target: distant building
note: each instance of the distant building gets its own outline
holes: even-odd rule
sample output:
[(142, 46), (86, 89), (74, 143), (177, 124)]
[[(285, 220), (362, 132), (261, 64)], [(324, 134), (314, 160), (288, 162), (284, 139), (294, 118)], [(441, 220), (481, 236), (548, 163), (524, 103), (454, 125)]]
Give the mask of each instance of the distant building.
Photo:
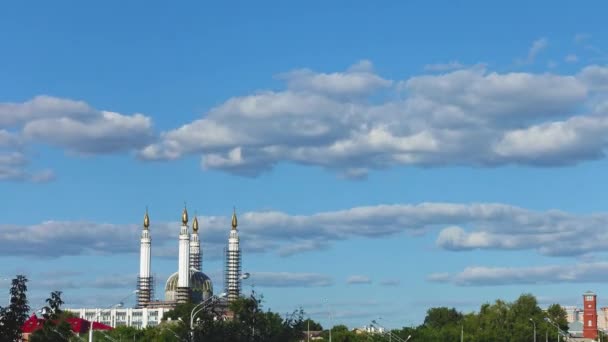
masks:
[(100, 323), (114, 328), (122, 326), (141, 328), (153, 327), (159, 325), (165, 313), (172, 309), (168, 308), (116, 308), (107, 310), (103, 309), (94, 308), (90, 309), (67, 309), (65, 310), (75, 314), (80, 318), (86, 320)]
[(562, 306), (562, 310), (563, 309), (566, 311), (567, 315), (567, 321), (568, 323), (577, 322), (582, 320), (582, 314), (583, 310), (575, 306)]

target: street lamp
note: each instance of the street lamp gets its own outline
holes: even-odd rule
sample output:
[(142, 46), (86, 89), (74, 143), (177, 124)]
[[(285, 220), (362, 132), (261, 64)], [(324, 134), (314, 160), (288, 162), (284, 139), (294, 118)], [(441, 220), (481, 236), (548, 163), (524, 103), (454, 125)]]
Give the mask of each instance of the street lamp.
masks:
[(332, 334), (333, 324), (331, 315), (331, 311), (328, 303), (326, 299), (325, 304), (327, 305), (328, 311), (328, 317), (330, 322), (329, 335), (329, 342), (333, 341), (332, 340)]
[[(403, 340), (402, 338), (397, 335), (393, 334), (389, 329), (387, 329), (376, 321), (377, 320), (372, 320), (372, 323), (379, 326), (381, 328), (386, 332), (383, 334), (388, 334), (390, 340), (392, 341), (393, 338), (399, 342), (405, 342), (408, 340)], [(412, 337), (409, 334), (408, 339)]]
[(567, 337), (566, 333), (565, 333), (560, 329), (559, 325), (551, 320), (550, 318), (546, 317), (545, 316), (544, 320), (549, 323), (555, 327), (556, 327), (557, 331), (557, 337), (558, 341), (559, 339), (560, 334)]
[[(131, 296), (139, 292), (139, 290), (134, 290), (127, 296), (121, 299), (118, 303), (104, 309), (95, 314), (95, 321), (98, 321), (99, 318), (98, 318), (100, 314), (108, 310), (111, 310), (116, 308), (121, 307), (124, 305), (124, 301)], [(94, 322), (92, 321), (90, 322), (89, 333), (89, 342), (93, 342), (93, 326)], [(111, 322), (111, 317), (110, 319), (110, 324)]]
[(535, 321), (531, 318), (530, 317), (529, 321), (532, 322), (532, 323), (534, 327), (534, 342), (536, 342), (536, 326)]
[(191, 312), (190, 323), (190, 332), (191, 338), (193, 341), (194, 337), (194, 317), (203, 310), (210, 304), (217, 299), (222, 298), (226, 296), (226, 293), (220, 293), (222, 294), (212, 296), (206, 300), (200, 303), (193, 308)]

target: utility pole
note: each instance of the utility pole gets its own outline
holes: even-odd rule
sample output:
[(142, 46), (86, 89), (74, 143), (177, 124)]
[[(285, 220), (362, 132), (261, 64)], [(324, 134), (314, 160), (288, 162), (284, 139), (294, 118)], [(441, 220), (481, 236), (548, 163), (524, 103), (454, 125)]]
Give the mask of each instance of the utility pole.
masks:
[(461, 324), (461, 342), (463, 342), (464, 338), (464, 324)]

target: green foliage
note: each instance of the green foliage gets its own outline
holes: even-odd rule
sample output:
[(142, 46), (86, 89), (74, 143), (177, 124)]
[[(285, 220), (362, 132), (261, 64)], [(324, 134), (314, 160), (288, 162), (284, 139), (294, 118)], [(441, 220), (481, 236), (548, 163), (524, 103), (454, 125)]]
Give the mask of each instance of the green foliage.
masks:
[(21, 327), (27, 319), (30, 309), (26, 295), (27, 289), (27, 278), (22, 275), (18, 275), (11, 281), (10, 296), (10, 303), (8, 307), (0, 308), (0, 334), (4, 341), (19, 341), (21, 337)]
[(304, 320), (303, 320), (300, 325), (295, 328), (298, 329), (302, 331), (308, 331), (306, 330), (315, 331), (322, 331), (323, 329), (322, 325), (319, 323), (309, 318)]
[(432, 308), (428, 310), (424, 321), (424, 325), (432, 329), (438, 329), (459, 323), (462, 319), (463, 315), (454, 308), (440, 307), (438, 308)]
[(43, 307), (43, 316), (45, 319), (49, 319), (53, 320), (57, 319), (62, 314), (61, 305), (65, 304), (61, 297), (62, 291), (52, 291), (50, 297), (46, 299), (47, 306)]
[(64, 342), (74, 340), (74, 335), (69, 324), (65, 320), (73, 315), (70, 313), (66, 313), (60, 309), (64, 302), (61, 298), (62, 291), (53, 291), (50, 296), (50, 297), (45, 300), (48, 305), (43, 308), (43, 316), (45, 320), (42, 328), (34, 332), (30, 337), (30, 342), (43, 342), (47, 341), (52, 342)]
[(538, 341), (545, 341), (545, 333), (549, 333), (549, 341), (557, 342), (557, 329), (545, 320), (545, 316), (558, 324), (563, 331), (567, 331), (566, 312), (557, 304), (551, 305), (545, 313), (538, 305), (536, 298), (529, 294), (522, 294), (518, 299), (511, 303), (500, 300), (496, 300), (493, 304), (486, 303), (481, 306), (478, 313), (462, 314), (453, 309), (443, 307), (428, 309), (424, 324), (416, 328), (405, 328), (394, 333), (404, 339), (411, 334), (413, 341), (440, 342), (458, 342), (461, 338), (461, 332), (464, 342), (510, 342), (529, 341), (533, 340), (536, 325), (536, 336)]

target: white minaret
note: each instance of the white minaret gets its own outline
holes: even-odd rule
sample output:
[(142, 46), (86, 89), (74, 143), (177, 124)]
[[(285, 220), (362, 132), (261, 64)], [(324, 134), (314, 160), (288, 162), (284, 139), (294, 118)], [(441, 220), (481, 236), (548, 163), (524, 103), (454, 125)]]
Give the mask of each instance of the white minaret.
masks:
[(198, 232), (199, 225), (196, 213), (193, 221), (192, 228), (192, 233), (190, 239), (190, 268), (198, 271), (202, 271), (202, 253), (200, 247)]
[(150, 273), (151, 265), (151, 239), (149, 229), (150, 221), (147, 208), (144, 218), (143, 227), (140, 243), (140, 271), (138, 281), (138, 307), (145, 307), (151, 300), (152, 281)]
[(178, 274), (177, 302), (189, 302), (189, 282), (190, 278), (189, 265), (190, 260), (189, 249), (189, 244), (190, 240), (188, 232), (188, 215), (187, 210), (185, 206), (182, 215), (182, 225), (180, 229), (179, 240)]
[(228, 241), (228, 246), (226, 252), (225, 289), (229, 301), (232, 301), (238, 298), (240, 294), (241, 277), (241, 257), (238, 232), (237, 227), (237, 218), (235, 210), (232, 216), (232, 229), (231, 229)]

